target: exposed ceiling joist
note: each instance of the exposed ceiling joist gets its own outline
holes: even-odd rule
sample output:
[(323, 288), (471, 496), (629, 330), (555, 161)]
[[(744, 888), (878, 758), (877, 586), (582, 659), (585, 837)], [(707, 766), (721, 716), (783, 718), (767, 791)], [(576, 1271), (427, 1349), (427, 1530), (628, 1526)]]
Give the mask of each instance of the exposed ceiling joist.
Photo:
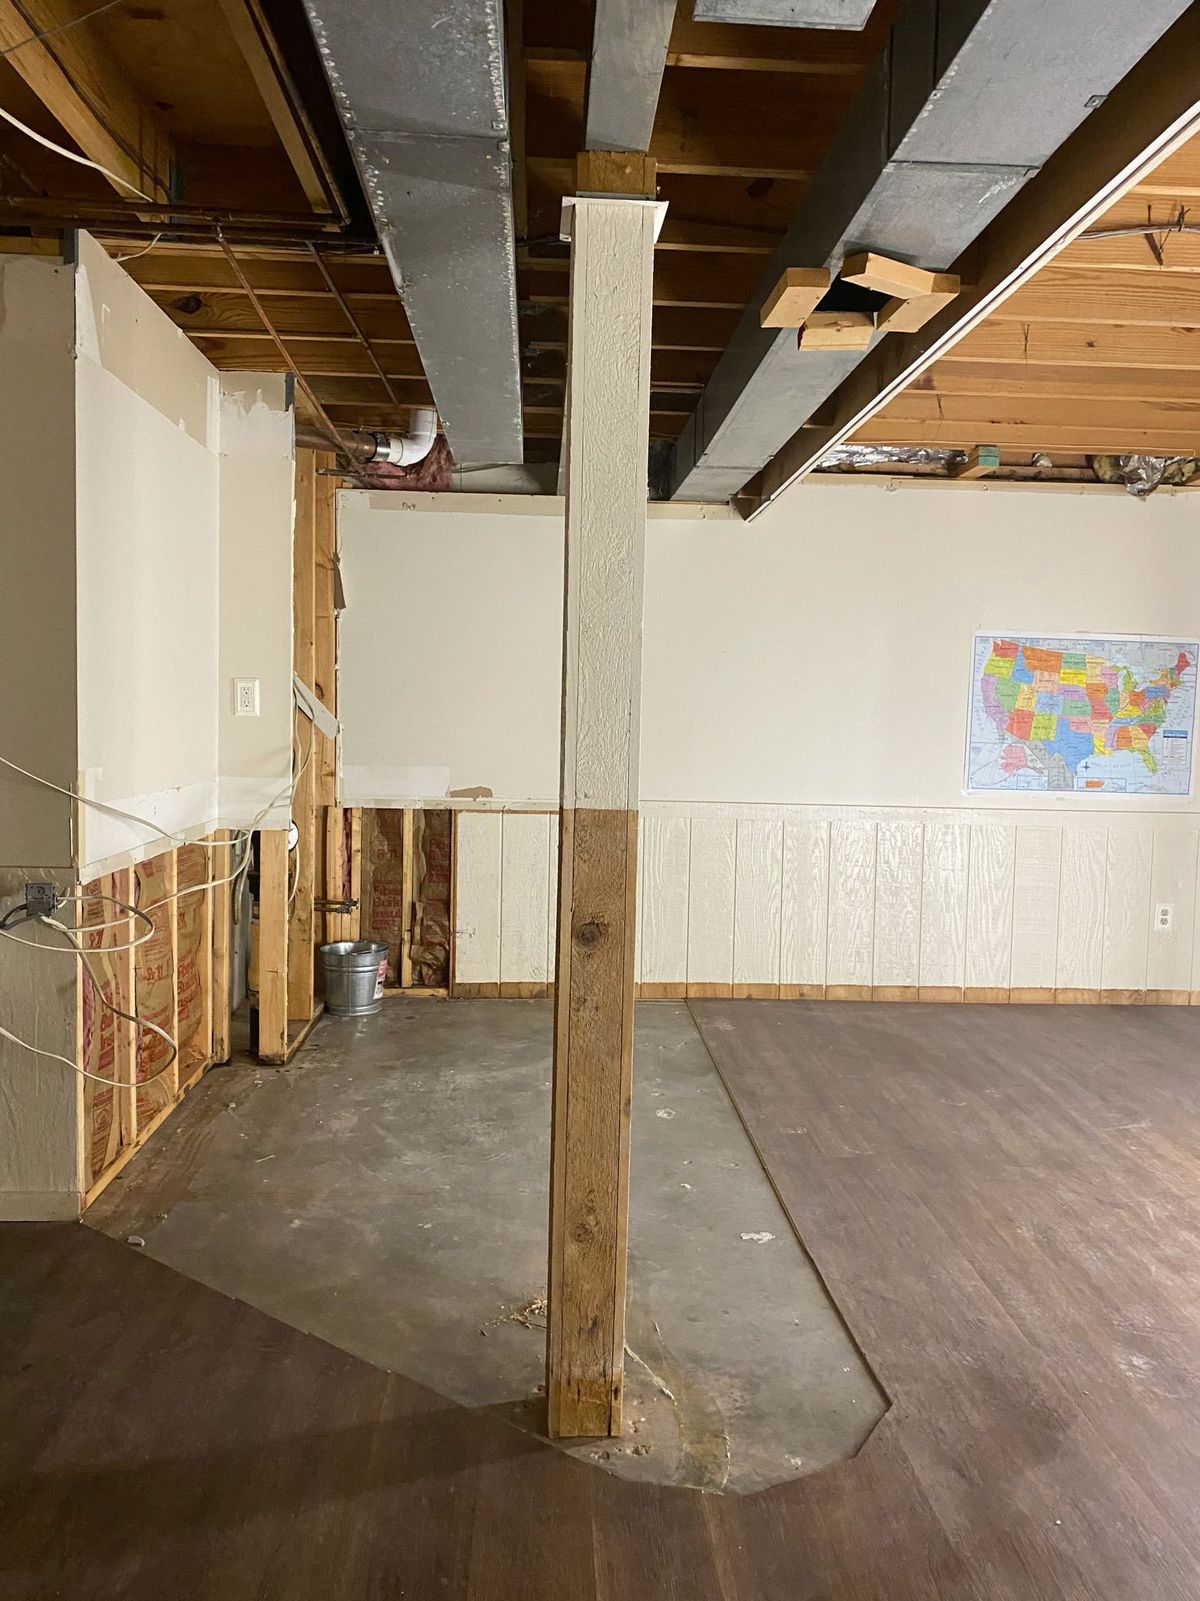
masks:
[(676, 4), (674, 0), (596, 0), (586, 106), (585, 148), (591, 150), (649, 150)]
[(365, 8), (354, 0), (304, 0), (333, 94), (455, 458), (460, 465), (520, 462), (523, 452), (518, 340), (510, 118), (501, 0), (445, 0), (437, 6), (408, 5)]
[(159, 201), (170, 198), (172, 147), (160, 115), (141, 99), (120, 63), (94, 31), (65, 27), (78, 13), (54, 0), (0, 0), (0, 46), (7, 64), (16, 71), (87, 158), (105, 169), (112, 187), (126, 200), (135, 192)]
[(221, 8), (307, 200), (316, 212), (331, 212), (338, 209), (336, 186), (325, 162), (319, 142), (308, 123), (273, 33), (258, 0), (220, 0)]
[[(1144, 57), (1087, 122), (983, 236), (973, 253), (972, 281), (953, 304), (918, 332), (881, 341), (836, 392), (816, 428), (801, 428), (766, 466), (761, 485), (765, 501), (813, 469), (826, 450), (859, 431), (933, 362), (959, 356), (969, 361), (1029, 362), (1029, 353), (1046, 341), (1045, 360), (1059, 366), (1069, 359), (1072, 325), (992, 322), (971, 332), (1121, 194), (1200, 129), (1196, 66), (1200, 58), (1200, 9), (1191, 6)], [(1152, 328), (1100, 330), (1085, 323), (1076, 340), (1088, 363), (1137, 364), (1137, 348), (1154, 341)], [(1164, 348), (1147, 366), (1186, 364), (1186, 357)]]
[(835, 274), (848, 252), (866, 247), (931, 269), (948, 269), (1186, 8), (1186, 0), (1123, 0), (1102, 30), (1095, 27), (1094, 0), (1063, 0), (1049, 11), (1041, 0), (934, 0), (906, 8), (892, 30), (880, 63), (819, 173), (795, 221), (763, 274), (762, 283), (673, 454), (669, 478), (674, 497), (723, 501), (739, 491), (866, 357), (864, 350), (803, 352), (791, 331), (760, 328), (760, 305), (788, 266), (828, 266)]

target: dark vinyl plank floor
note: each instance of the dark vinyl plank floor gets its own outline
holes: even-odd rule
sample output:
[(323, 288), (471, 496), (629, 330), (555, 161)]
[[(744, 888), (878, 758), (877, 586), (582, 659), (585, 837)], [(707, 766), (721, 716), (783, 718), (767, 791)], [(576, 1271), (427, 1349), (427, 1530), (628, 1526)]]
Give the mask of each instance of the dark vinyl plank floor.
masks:
[(712, 1495), (624, 1481), (539, 1444), (488, 1409), (465, 1409), (295, 1330), (84, 1227), (11, 1225), (0, 1231), (0, 1595), (15, 1601), (275, 1601), (1168, 1601), (1200, 1596), (1200, 1011), (700, 1002), (693, 1013), (778, 1192), (893, 1405), (856, 1459), (750, 1496)]

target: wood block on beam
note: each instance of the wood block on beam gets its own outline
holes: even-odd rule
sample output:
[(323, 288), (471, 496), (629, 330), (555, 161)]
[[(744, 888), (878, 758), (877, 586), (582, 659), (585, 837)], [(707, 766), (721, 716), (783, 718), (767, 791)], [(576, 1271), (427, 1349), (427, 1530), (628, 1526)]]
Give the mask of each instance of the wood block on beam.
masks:
[(801, 350), (865, 349), (869, 347), (875, 328), (874, 318), (865, 313), (846, 311), (817, 312), (812, 313), (800, 329), (798, 339)]
[(875, 292), (907, 299), (933, 293), (939, 274), (872, 252), (861, 252), (845, 258), (839, 276), (841, 280)]
[(914, 297), (895, 297), (888, 301), (877, 314), (877, 324), (880, 329), (889, 332), (913, 332), (918, 330), (958, 296), (961, 286), (958, 274), (934, 274), (935, 286), (930, 292)]
[(654, 199), (657, 192), (657, 166), (655, 158), (642, 152), (598, 150), (579, 152), (576, 163), (576, 189), (579, 194), (606, 194)]
[(780, 328), (801, 327), (829, 289), (831, 276), (826, 268), (787, 268), (762, 305), (759, 326)]
[(998, 469), (1001, 463), (999, 447), (992, 445), (977, 445), (968, 454), (964, 462), (950, 468), (948, 473), (951, 478), (968, 480), (983, 477)]

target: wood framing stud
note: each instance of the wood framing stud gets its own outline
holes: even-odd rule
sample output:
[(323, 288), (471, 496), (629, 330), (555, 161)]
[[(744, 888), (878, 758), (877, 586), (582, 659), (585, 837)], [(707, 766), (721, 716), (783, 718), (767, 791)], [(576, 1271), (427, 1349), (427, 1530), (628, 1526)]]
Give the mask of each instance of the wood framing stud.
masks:
[(288, 1043), (288, 831), (280, 829), (264, 830), (260, 832), (259, 883), (259, 914), (257, 927), (258, 1031), (258, 1054), (261, 1061), (280, 1064), (286, 1059)]
[(801, 350), (867, 349), (875, 330), (874, 318), (866, 313), (847, 311), (814, 311), (799, 330), (798, 341)]
[(763, 303), (760, 313), (760, 326), (777, 328), (800, 327), (815, 309), (830, 287), (831, 278), (828, 270), (823, 268), (787, 268)]
[[(245, 878), (240, 876), (235, 886), (227, 883), (215, 887), (213, 912), (212, 999), (213, 1041), (213, 1059), (215, 1063), (227, 1063), (232, 1053), (231, 1023), (232, 1019), (233, 898), (235, 893), (240, 894)], [(242, 845), (230, 845), (212, 855), (221, 870), (212, 876), (226, 876), (232, 873), (241, 858)], [(219, 830), (215, 838), (223, 842), (233, 841), (232, 830)]]

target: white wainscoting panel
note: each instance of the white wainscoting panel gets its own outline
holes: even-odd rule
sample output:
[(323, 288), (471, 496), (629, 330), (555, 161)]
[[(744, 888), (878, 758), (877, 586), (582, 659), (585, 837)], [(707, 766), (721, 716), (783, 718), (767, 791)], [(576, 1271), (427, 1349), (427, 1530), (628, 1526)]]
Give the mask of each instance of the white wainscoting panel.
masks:
[(690, 984), (732, 985), (733, 977), (734, 926), (737, 820), (733, 817), (705, 815), (691, 818), (688, 892), (689, 904), (686, 969), (681, 976)]
[(881, 987), (914, 987), (919, 981), (924, 832), (921, 823), (902, 819), (883, 819), (877, 826), (873, 983)]
[(500, 982), (547, 982), (549, 975), (546, 934), (551, 896), (549, 872), (549, 814), (505, 813), (502, 835)]
[(823, 986), (826, 981), (826, 963), (829, 898), (830, 825), (827, 819), (788, 817), (783, 820), (783, 844), (780, 984), (804, 986)]
[(876, 821), (851, 817), (831, 823), (827, 985), (869, 987), (872, 983), (875, 906)]
[(455, 820), (455, 888), (454, 975), (457, 983), (485, 983), (499, 981), (500, 957), (502, 813), (461, 812)]
[[(1117, 999), (1126, 994), (1176, 1002), (1200, 987), (1200, 823), (1188, 815), (1143, 813), (1120, 818), (1025, 812), (1000, 820), (994, 810), (919, 813), (909, 809), (663, 804), (643, 807), (639, 847), (639, 981), (654, 986), (724, 988), (753, 995), (782, 985), (784, 994), (890, 992), (938, 1000), (964, 991), (969, 998)], [(462, 811), (456, 824), (456, 981), (465, 984), (544, 984), (553, 978), (557, 888), (557, 817), (549, 812)], [(1169, 907), (1170, 928), (1158, 929), (1154, 911)]]
[(734, 926), (734, 985), (779, 984), (782, 905), (782, 859), (783, 825), (780, 817), (759, 818), (739, 817), (737, 827)]

